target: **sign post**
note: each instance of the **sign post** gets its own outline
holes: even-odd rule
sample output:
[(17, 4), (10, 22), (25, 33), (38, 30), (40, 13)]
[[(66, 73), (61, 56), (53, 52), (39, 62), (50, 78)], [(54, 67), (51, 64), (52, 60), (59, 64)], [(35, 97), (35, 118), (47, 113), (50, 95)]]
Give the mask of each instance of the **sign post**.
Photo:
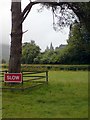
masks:
[(22, 81), (22, 73), (5, 73), (4, 76), (4, 82), (11, 83), (21, 83)]

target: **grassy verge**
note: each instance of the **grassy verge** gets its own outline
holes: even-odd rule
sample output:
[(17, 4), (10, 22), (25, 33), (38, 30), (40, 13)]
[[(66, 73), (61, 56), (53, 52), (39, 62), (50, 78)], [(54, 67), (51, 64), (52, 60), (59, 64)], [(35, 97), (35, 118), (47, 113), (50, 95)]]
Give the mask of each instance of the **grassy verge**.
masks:
[(84, 118), (88, 117), (88, 72), (84, 71), (73, 72), (71, 71), (50, 71), (49, 74), (49, 84), (47, 85), (45, 84), (39, 87), (37, 87), (23, 91), (3, 91), (3, 98), (2, 96), (3, 102), (3, 118)]

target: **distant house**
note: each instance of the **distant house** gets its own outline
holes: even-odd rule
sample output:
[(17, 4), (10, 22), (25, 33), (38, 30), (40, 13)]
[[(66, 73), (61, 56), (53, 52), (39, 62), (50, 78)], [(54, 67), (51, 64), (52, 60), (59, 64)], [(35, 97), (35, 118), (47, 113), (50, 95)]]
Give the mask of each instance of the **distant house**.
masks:
[(55, 48), (58, 49), (62, 49), (66, 47), (68, 45), (66, 44), (62, 44), (58, 47)]
[(62, 43), (59, 47), (59, 49), (62, 49), (66, 47), (68, 45), (64, 45)]

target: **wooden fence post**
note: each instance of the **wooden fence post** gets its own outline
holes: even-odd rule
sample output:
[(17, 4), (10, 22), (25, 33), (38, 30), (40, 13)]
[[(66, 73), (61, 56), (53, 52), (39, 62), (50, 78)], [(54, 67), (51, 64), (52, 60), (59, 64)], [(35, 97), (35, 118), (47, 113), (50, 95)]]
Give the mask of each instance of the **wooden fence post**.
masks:
[(48, 83), (48, 71), (46, 71), (46, 83)]
[[(5, 87), (6, 86), (6, 82), (4, 82)], [(7, 71), (6, 69), (5, 73), (9, 72)]]
[(23, 71), (22, 73), (22, 86), (23, 84)]

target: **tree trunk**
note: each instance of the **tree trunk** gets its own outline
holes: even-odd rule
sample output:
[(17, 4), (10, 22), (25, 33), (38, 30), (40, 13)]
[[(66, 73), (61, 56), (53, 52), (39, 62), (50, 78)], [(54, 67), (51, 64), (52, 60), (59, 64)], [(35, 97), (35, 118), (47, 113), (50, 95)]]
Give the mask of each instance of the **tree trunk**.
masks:
[(12, 0), (11, 7), (12, 18), (12, 22), (11, 37), (11, 45), (10, 52), (9, 67), (9, 73), (19, 73), (21, 70), (21, 61), (22, 47), (22, 26), (21, 19), (22, 21), (21, 12), (21, 1), (19, 0), (19, 2), (13, 2), (13, 0)]

